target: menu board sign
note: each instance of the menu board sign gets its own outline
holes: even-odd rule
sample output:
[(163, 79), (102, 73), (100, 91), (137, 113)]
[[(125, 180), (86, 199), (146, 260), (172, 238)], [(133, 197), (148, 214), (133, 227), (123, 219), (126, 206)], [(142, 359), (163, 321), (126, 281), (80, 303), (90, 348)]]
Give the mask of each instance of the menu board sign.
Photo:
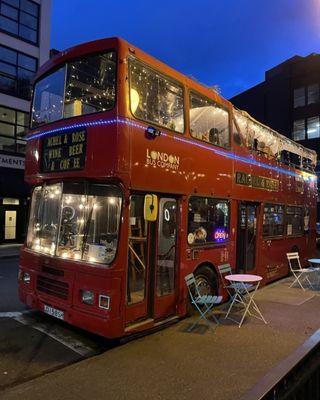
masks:
[(79, 170), (85, 168), (86, 150), (86, 144), (87, 134), (85, 129), (77, 130), (76, 131), (62, 132), (52, 136), (43, 137), (42, 150), (42, 172), (59, 172), (64, 171)]

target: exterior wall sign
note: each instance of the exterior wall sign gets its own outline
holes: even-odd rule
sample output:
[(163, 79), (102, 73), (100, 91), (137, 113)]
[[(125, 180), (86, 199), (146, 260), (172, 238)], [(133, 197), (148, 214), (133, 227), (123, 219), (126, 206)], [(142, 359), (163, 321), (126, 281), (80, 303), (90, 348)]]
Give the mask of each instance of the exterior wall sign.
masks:
[(6, 168), (21, 169), (23, 170), (25, 167), (25, 158), (21, 157), (12, 156), (8, 155), (0, 154), (0, 167)]
[(86, 151), (86, 141), (87, 137), (85, 128), (77, 131), (59, 133), (53, 136), (45, 137), (43, 138), (42, 149), (42, 172), (56, 172), (82, 169), (85, 167)]
[(236, 184), (247, 186), (260, 189), (272, 191), (278, 191), (279, 189), (279, 180), (269, 178), (246, 173), (242, 172), (236, 172), (235, 180)]
[(163, 152), (156, 151), (148, 149), (146, 151), (146, 164), (149, 165), (154, 166), (165, 169), (169, 169), (178, 170), (180, 161), (179, 157), (173, 154), (170, 154)]

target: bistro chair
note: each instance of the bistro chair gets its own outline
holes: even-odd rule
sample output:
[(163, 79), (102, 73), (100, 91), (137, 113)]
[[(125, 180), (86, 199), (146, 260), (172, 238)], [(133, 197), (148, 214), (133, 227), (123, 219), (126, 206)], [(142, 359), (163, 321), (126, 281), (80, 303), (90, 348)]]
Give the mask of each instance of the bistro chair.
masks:
[(315, 269), (311, 268), (302, 268), (301, 266), (299, 254), (298, 252), (296, 252), (286, 253), (290, 269), (295, 279), (294, 280), (290, 286), (291, 287), (297, 282), (305, 292), (305, 288), (302, 284), (306, 281), (311, 289), (313, 289), (313, 287), (310, 281), (308, 276), (311, 272), (315, 272)]
[[(211, 330), (215, 331), (212, 326), (207, 317), (208, 313), (212, 310), (214, 306), (220, 304), (222, 301), (222, 296), (202, 295), (200, 294), (198, 286), (193, 273), (186, 275), (185, 280), (188, 290), (191, 302), (199, 312), (200, 316), (195, 322), (188, 330), (189, 332), (193, 330), (196, 325), (200, 322), (203, 318)], [(213, 313), (212, 316), (215, 321), (217, 327), (220, 323)]]

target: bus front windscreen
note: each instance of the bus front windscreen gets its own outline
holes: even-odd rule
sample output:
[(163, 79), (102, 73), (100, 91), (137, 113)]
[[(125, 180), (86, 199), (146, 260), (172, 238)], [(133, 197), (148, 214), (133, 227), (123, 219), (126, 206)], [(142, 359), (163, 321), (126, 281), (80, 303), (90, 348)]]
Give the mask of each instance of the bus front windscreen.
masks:
[(31, 250), (41, 253), (62, 258), (93, 263), (110, 264), (114, 259), (117, 250), (122, 198), (120, 189), (113, 185), (78, 183), (64, 183), (48, 184), (36, 187), (33, 192), (28, 230), (27, 245)]
[(32, 110), (31, 128), (33, 128), (65, 118), (105, 111), (112, 109), (114, 107), (116, 95), (116, 54), (113, 50), (104, 53), (92, 55), (66, 63), (56, 70), (36, 82), (34, 89), (33, 105)]

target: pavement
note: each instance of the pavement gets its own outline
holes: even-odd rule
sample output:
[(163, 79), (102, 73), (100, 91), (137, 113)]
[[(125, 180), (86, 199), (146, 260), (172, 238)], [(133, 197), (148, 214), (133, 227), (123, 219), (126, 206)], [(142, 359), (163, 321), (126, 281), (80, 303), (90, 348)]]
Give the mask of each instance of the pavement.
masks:
[[(292, 278), (288, 278), (258, 290), (256, 300), (268, 324), (253, 318), (246, 318), (241, 328), (229, 320), (224, 319), (223, 305), (217, 312), (221, 315), (221, 324), (213, 334), (203, 323), (193, 332), (186, 331), (195, 317), (187, 318), (168, 328), (110, 349), (99, 355), (91, 357), (38, 377), (27, 382), (0, 391), (0, 400), (43, 400), (44, 395), (47, 400), (75, 399), (80, 400), (102, 400), (183, 399), (206, 398), (224, 400), (239, 399), (269, 371), (306, 341), (320, 326), (320, 292), (309, 290), (305, 292), (298, 288), (288, 288)], [(50, 358), (58, 357), (53, 350), (37, 359), (37, 365), (46, 364)], [(18, 358), (19, 350), (9, 348), (8, 353), (12, 360)], [(0, 379), (4, 372), (0, 361)], [(18, 327), (13, 327), (13, 334)]]
[(0, 245), (0, 259), (6, 259), (15, 258), (19, 257), (20, 247), (21, 249), (22, 244), (12, 243), (14, 244), (4, 244)]

